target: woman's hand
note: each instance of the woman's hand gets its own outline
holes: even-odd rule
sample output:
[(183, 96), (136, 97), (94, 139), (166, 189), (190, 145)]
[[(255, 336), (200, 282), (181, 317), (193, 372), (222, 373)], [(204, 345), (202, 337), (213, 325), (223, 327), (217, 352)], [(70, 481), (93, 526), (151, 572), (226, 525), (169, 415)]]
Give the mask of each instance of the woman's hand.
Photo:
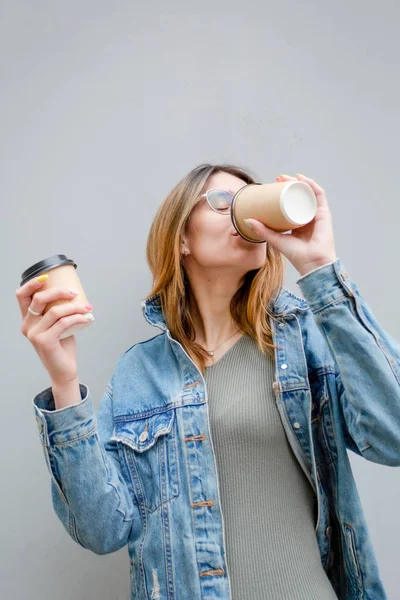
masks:
[(267, 227), (259, 221), (254, 219), (246, 219), (247, 223), (253, 227), (254, 231), (266, 241), (279, 250), (292, 264), (302, 276), (314, 269), (337, 259), (332, 224), (332, 219), (325, 191), (313, 180), (298, 173), (296, 178), (285, 175), (277, 176), (276, 181), (303, 181), (309, 184), (315, 192), (317, 200), (317, 210), (314, 219), (307, 224), (294, 230), (289, 234), (277, 232)]
[[(63, 386), (78, 379), (75, 335), (70, 336), (60, 340), (60, 335), (71, 326), (89, 321), (85, 316), (90, 312), (92, 307), (70, 302), (74, 297), (70, 290), (54, 288), (39, 291), (44, 284), (36, 279), (31, 279), (16, 291), (16, 295), (20, 308), (23, 320), (21, 332), (30, 341), (50, 376), (53, 385)], [(34, 316), (28, 310), (29, 305), (34, 312), (42, 313), (47, 304), (59, 299), (65, 299), (65, 303), (54, 305), (44, 315)]]

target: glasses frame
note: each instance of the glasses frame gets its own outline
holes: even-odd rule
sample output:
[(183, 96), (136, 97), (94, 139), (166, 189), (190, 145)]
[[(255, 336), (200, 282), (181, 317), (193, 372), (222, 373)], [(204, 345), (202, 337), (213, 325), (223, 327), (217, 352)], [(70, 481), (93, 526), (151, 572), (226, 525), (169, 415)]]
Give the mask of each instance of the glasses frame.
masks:
[[(239, 189), (236, 193), (231, 192), (230, 190), (226, 190), (222, 188), (212, 188), (201, 194), (200, 198), (206, 198), (209, 206), (214, 212), (223, 216), (230, 216), (233, 225), (235, 229), (241, 237), (250, 242), (257, 243), (265, 243), (265, 240), (254, 240), (246, 236), (241, 232), (237, 226), (233, 210), (234, 204), (239, 194), (242, 190), (250, 185), (262, 185), (261, 181), (249, 184), (246, 184)], [(227, 213), (221, 212), (214, 208), (211, 204), (208, 198), (208, 193), (212, 191), (220, 191), (227, 192), (233, 195), (232, 202), (230, 206), (230, 211)]]
[(212, 210), (218, 214), (223, 215), (225, 216), (230, 214), (229, 212), (227, 213), (222, 212), (214, 208), (211, 203), (208, 197), (209, 192), (214, 192), (218, 191), (230, 194), (232, 195), (232, 202), (230, 206), (230, 212), (232, 208), (232, 205), (235, 194), (229, 190), (226, 190), (222, 188), (211, 188), (208, 190), (199, 197), (202, 198), (206, 198), (209, 205)]

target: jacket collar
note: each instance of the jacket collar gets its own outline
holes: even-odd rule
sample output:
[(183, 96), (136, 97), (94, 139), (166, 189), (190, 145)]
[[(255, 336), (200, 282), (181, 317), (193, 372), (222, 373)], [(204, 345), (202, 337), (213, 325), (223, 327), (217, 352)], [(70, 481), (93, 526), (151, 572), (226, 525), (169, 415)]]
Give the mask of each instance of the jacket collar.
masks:
[[(277, 298), (270, 303), (270, 312), (278, 318), (281, 318), (298, 311), (306, 310), (308, 306), (307, 302), (303, 299), (297, 296), (286, 288), (282, 288)], [(141, 302), (141, 306), (144, 318), (152, 325), (158, 327), (166, 332), (168, 328), (162, 312), (160, 296), (158, 293)]]

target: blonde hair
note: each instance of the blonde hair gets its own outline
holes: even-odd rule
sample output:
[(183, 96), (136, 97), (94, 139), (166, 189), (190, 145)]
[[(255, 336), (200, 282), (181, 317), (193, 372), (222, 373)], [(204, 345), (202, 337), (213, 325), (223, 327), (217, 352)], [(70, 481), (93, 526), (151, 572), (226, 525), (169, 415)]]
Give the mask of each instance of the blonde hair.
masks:
[[(225, 172), (240, 178), (247, 184), (257, 182), (248, 170), (229, 164), (218, 164), (214, 165), (205, 163), (193, 169), (174, 187), (161, 204), (152, 223), (147, 241), (146, 258), (153, 276), (152, 290), (143, 300), (159, 295), (163, 315), (171, 334), (183, 347), (204, 374), (207, 351), (194, 341), (195, 331), (189, 308), (190, 284), (181, 260), (180, 246), (185, 227), (191, 213), (210, 176), (218, 172)], [(268, 317), (270, 301), (279, 294), (283, 286), (284, 266), (281, 252), (267, 243), (265, 262), (261, 268), (245, 273), (244, 282), (231, 299), (230, 307), (231, 315), (239, 328), (253, 338), (262, 352), (267, 353), (274, 359), (274, 345)]]

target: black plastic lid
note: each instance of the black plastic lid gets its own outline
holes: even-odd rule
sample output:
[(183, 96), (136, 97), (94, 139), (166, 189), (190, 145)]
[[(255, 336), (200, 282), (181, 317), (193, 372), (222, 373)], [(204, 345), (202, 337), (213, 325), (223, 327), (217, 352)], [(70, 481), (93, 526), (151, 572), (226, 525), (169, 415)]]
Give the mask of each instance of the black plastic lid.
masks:
[(64, 254), (56, 254), (44, 259), (37, 263), (33, 265), (23, 272), (21, 276), (21, 286), (31, 279), (38, 276), (42, 273), (63, 265), (73, 265), (76, 270), (77, 266), (72, 259), (68, 259)]

